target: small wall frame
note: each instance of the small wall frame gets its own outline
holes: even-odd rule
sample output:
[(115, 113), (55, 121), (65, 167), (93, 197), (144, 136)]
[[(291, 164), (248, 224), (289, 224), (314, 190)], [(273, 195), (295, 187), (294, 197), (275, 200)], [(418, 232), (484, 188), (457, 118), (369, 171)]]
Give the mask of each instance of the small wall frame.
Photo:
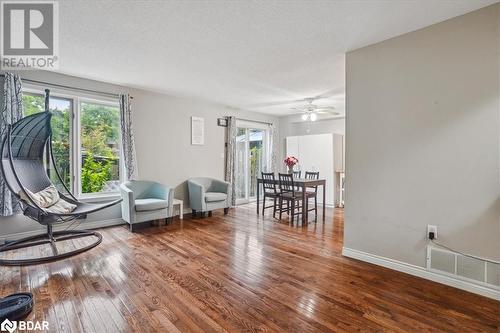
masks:
[(204, 118), (191, 116), (191, 144), (194, 145), (204, 145)]
[(217, 125), (221, 127), (226, 127), (228, 126), (228, 122), (227, 118), (218, 118), (217, 121)]

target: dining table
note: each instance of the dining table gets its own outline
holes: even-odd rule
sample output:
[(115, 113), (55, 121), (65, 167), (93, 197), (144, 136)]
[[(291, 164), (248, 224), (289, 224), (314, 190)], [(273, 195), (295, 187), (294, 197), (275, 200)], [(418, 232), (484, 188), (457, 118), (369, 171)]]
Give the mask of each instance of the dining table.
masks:
[[(326, 202), (326, 179), (315, 179), (297, 178), (293, 179), (294, 186), (300, 189), (302, 197), (303, 208), (302, 219), (302, 224), (305, 225), (308, 220), (308, 212), (307, 205), (308, 201), (306, 198), (306, 194), (307, 188), (313, 188), (319, 186), (323, 188), (322, 195), (322, 218), (325, 222)], [(260, 190), (264, 180), (258, 177), (257, 180), (257, 189), (256, 193), (257, 209), (257, 214), (259, 214), (260, 206)], [(279, 186), (279, 179), (275, 179), (274, 183)], [(269, 178), (266, 182), (273, 182)]]

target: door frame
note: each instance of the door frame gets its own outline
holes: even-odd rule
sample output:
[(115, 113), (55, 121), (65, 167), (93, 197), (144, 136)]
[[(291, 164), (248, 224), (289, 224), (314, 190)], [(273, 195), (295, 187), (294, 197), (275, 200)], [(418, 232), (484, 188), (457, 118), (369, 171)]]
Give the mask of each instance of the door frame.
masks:
[(237, 131), (240, 127), (245, 129), (245, 151), (246, 153), (244, 159), (244, 170), (246, 178), (245, 197), (236, 200), (236, 204), (239, 205), (248, 203), (256, 201), (256, 196), (250, 198), (250, 183), (251, 185), (250, 176), (250, 170), (249, 165), (250, 151), (249, 147), (250, 143), (249, 138), (249, 130), (253, 129), (258, 130), (262, 130), (264, 133), (262, 145), (262, 149), (263, 159), (264, 165), (262, 165), (261, 169), (264, 170), (270, 165), (270, 159), (268, 146), (270, 138), (270, 129), (268, 125), (262, 123), (243, 120), (236, 120), (236, 125)]

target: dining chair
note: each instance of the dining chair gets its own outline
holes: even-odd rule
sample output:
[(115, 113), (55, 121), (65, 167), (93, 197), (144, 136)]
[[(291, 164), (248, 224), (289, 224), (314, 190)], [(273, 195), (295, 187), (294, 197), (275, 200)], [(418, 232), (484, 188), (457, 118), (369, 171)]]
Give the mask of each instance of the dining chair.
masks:
[[(314, 221), (317, 222), (317, 204), (318, 190), (318, 186), (311, 186), (313, 187), (309, 187), (313, 190), (308, 193), (313, 193), (314, 195), (314, 208), (308, 209), (308, 211), (314, 211), (315, 215), (315, 217)], [(306, 179), (313, 180), (318, 180), (319, 178), (319, 172), (310, 172), (306, 171), (305, 176)], [(306, 199), (309, 200), (309, 197)]]
[[(300, 179), (302, 174), (301, 171), (293, 171), (293, 178), (296, 179)], [(295, 188), (296, 191), (301, 191), (300, 185), (299, 187), (298, 184)]]
[[(303, 209), (304, 205), (302, 201), (302, 192), (296, 191), (296, 186), (294, 182), (293, 174), (286, 174), (278, 173), (280, 193), (279, 200), (279, 215), (280, 221), (282, 218), (282, 212), (286, 211), (291, 219), (292, 225), (294, 221), (294, 217), (304, 213)], [(314, 193), (306, 193), (306, 201), (309, 198), (314, 196)], [(285, 200), (287, 204), (286, 209), (283, 208), (283, 203)]]
[[(263, 204), (262, 215), (264, 215), (266, 208), (273, 208), (273, 217), (276, 218), (276, 213), (277, 209), (278, 201), (280, 194), (277, 189), (274, 173), (269, 173), (261, 172), (263, 183)], [(273, 206), (266, 206), (266, 199), (270, 197), (273, 201)]]

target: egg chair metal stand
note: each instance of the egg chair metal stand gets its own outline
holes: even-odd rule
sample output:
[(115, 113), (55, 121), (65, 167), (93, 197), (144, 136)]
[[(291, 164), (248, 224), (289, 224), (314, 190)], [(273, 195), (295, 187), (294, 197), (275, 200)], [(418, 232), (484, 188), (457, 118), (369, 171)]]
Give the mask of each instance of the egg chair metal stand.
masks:
[[(0, 265), (9, 266), (33, 265), (66, 258), (86, 251), (100, 244), (103, 237), (97, 232), (89, 230), (69, 230), (53, 231), (55, 225), (86, 218), (88, 214), (96, 212), (120, 203), (121, 199), (104, 203), (92, 204), (79, 201), (66, 186), (58, 171), (52, 149), (52, 135), (51, 120), (52, 114), (49, 109), (49, 98), (50, 92), (47, 88), (45, 92), (45, 111), (28, 116), (9, 126), (1, 148), (2, 157), (1, 164), (1, 169), (4, 180), (12, 195), (18, 199), (20, 207), (24, 215), (36, 221), (40, 224), (46, 226), (46, 233), (7, 242), (0, 247), (0, 253), (24, 248), (49, 244), (53, 254), (36, 258), (14, 259), (0, 258)], [(40, 207), (27, 192), (36, 193), (53, 185), (48, 172), (52, 172), (64, 190), (64, 194), (58, 189), (60, 198), (77, 206), (72, 212), (64, 213), (55, 213), (46, 208)], [(78, 246), (73, 243), (75, 248), (67, 252), (60, 252), (56, 245), (60, 242), (85, 237), (92, 237), (92, 241), (85, 246)]]

